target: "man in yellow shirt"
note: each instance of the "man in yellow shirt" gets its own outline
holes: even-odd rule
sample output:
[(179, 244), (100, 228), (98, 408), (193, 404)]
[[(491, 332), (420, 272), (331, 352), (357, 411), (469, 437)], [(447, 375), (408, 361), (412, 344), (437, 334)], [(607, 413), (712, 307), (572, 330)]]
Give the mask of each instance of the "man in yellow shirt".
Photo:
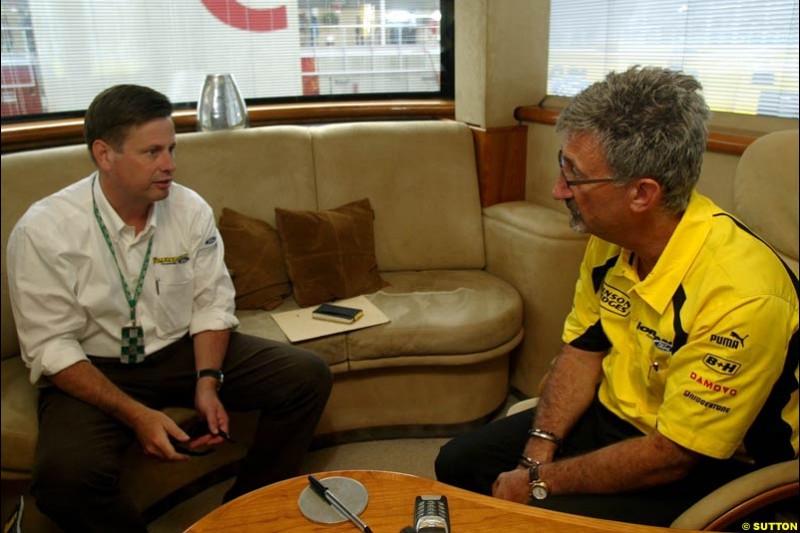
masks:
[(798, 457), (798, 278), (764, 242), (737, 219), (694, 190), (705, 150), (708, 112), (695, 78), (665, 69), (634, 67), (623, 73), (613, 73), (580, 93), (560, 115), (557, 130), (565, 136), (559, 159), (561, 174), (552, 195), (568, 204), (573, 229), (591, 234), (562, 338), (564, 342), (536, 409), (507, 418), (445, 444), (437, 460), (437, 477), (444, 482), (503, 498), (566, 512), (664, 526), (706, 493), (753, 468)]

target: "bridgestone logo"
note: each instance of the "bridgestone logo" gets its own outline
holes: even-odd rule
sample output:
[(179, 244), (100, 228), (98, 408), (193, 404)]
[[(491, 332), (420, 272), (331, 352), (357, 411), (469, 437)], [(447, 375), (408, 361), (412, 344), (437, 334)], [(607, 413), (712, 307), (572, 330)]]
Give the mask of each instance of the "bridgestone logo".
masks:
[(688, 390), (685, 390), (683, 395), (693, 401), (697, 403), (706, 408), (725, 413), (730, 413), (730, 408), (722, 406), (718, 404), (706, 401), (692, 393)]

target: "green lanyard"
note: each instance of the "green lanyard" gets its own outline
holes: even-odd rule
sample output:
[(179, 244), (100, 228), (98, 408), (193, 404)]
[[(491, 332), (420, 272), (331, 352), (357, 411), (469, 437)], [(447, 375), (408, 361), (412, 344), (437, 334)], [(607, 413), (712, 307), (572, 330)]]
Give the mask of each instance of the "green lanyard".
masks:
[(123, 344), (121, 353), (122, 363), (138, 363), (144, 359), (144, 347), (143, 330), (136, 322), (136, 305), (141, 295), (143, 284), (149, 264), (154, 235), (150, 237), (146, 253), (138, 279), (134, 294), (132, 295), (120, 267), (108, 230), (104, 223), (96, 201), (94, 189), (96, 179), (96, 175), (92, 182), (92, 197), (94, 214), (104, 238), (114, 260), (130, 310), (131, 325), (122, 327), (122, 336)]

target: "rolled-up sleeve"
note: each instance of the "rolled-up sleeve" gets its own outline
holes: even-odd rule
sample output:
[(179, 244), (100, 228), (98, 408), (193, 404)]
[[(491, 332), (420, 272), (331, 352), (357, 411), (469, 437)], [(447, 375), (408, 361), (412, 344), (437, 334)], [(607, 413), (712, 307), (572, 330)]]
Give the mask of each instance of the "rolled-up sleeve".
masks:
[(7, 247), (7, 259), (9, 294), (23, 360), (30, 370), (30, 382), (36, 384), (42, 376), (49, 376), (87, 358), (78, 340), (79, 334), (86, 328), (87, 318), (71, 289), (76, 277), (74, 270), (65, 256), (58, 250), (59, 234), (53, 227), (48, 229), (19, 225), (11, 233)]
[(194, 266), (194, 292), (192, 318), (190, 324), (190, 334), (194, 335), (202, 331), (232, 329), (238, 327), (239, 322), (235, 315), (235, 290), (224, 260), (224, 245), (215, 224), (212, 210), (206, 205), (206, 209), (202, 210), (198, 220), (194, 227), (197, 231), (195, 236), (196, 242)]

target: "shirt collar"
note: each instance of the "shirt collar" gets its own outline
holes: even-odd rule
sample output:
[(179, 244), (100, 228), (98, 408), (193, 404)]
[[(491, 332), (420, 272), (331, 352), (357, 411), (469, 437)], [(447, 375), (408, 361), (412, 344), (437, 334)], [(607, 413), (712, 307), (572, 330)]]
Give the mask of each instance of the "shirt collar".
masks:
[[(649, 305), (659, 313), (663, 313), (703, 246), (712, 226), (712, 216), (716, 206), (707, 198), (694, 191), (686, 210), (653, 269), (647, 277), (632, 288)], [(623, 270), (619, 273), (631, 277), (635, 269), (635, 263), (632, 259), (630, 251), (624, 250), (617, 265)]]
[[(94, 194), (98, 207), (104, 222), (112, 239), (116, 243), (125, 234), (135, 235), (132, 227), (126, 224), (111, 205), (105, 196), (100, 185), (99, 171), (95, 171), (91, 178), (91, 182), (94, 189)], [(144, 229), (140, 234), (135, 236), (134, 241), (150, 235), (157, 225), (156, 205), (154, 204), (149, 213), (147, 222)]]

